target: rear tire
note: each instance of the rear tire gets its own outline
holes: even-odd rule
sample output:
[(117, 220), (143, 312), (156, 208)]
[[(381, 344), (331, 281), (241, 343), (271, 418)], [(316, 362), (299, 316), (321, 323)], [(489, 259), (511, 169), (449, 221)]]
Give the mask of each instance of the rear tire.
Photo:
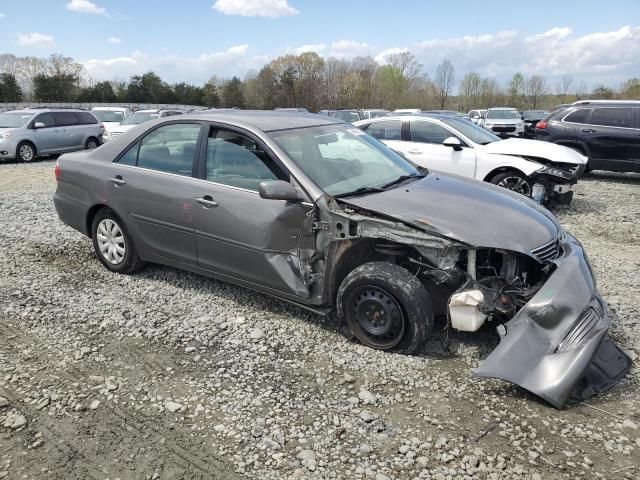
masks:
[(433, 311), (430, 296), (420, 281), (405, 268), (386, 262), (370, 262), (356, 268), (346, 276), (339, 288), (337, 298), (338, 315), (356, 338), (366, 346), (377, 349), (407, 354), (414, 353), (425, 340), (433, 325)]
[(510, 171), (502, 172), (492, 177), (489, 181), (493, 184), (521, 194), (528, 197), (531, 197), (532, 189), (532, 183), (530, 179), (522, 173), (511, 169)]
[(85, 149), (89, 150), (97, 148), (100, 144), (98, 140), (94, 137), (90, 137), (86, 142), (85, 145)]
[(19, 143), (17, 147), (16, 154), (16, 158), (22, 161), (27, 163), (33, 161), (36, 157), (36, 150), (34, 145), (29, 142), (25, 141)]
[(120, 218), (111, 210), (107, 208), (103, 208), (97, 212), (92, 222), (92, 237), (94, 249), (98, 258), (107, 269), (113, 272), (123, 274), (129, 274), (138, 270), (144, 266), (144, 262), (140, 258), (133, 241)]

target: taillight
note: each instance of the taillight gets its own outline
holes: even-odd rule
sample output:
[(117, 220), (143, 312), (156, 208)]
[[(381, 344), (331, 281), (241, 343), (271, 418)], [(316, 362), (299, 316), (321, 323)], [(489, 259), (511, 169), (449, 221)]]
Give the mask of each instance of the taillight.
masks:
[(56, 181), (58, 181), (60, 177), (61, 171), (59, 163), (59, 162), (57, 159), (54, 171)]
[(102, 122), (99, 126), (99, 128), (104, 130), (105, 128), (103, 123)]
[(546, 121), (544, 120), (542, 120), (537, 123), (535, 128), (538, 129), (546, 129), (547, 125)]

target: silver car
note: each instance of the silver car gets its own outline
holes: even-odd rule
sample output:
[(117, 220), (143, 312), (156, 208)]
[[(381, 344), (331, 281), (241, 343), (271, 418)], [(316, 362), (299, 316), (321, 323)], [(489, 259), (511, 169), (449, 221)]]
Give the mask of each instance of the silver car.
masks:
[(91, 238), (98, 259), (113, 273), (132, 273), (149, 261), (181, 268), (264, 292), (324, 315), (336, 313), (342, 333), (372, 348), (412, 354), (429, 337), (436, 318), (443, 318), (456, 330), (477, 332), (485, 322), (496, 326), (502, 340), (474, 374), (508, 380), (542, 397), (556, 407), (607, 389), (628, 370), (630, 361), (620, 349), (605, 338), (611, 321), (581, 244), (558, 224), (553, 214), (523, 196), (482, 182), (419, 168), (357, 128), (325, 116), (274, 111), (239, 111), (216, 114), (195, 114), (157, 120), (140, 125), (94, 151), (62, 155), (56, 167), (57, 188), (53, 202), (61, 220)]
[(28, 109), (11, 111), (0, 114), (0, 160), (17, 159), (28, 163), (38, 156), (65, 153), (85, 149), (94, 149), (100, 145), (100, 140), (104, 132), (104, 127), (93, 113), (84, 110), (64, 109)]

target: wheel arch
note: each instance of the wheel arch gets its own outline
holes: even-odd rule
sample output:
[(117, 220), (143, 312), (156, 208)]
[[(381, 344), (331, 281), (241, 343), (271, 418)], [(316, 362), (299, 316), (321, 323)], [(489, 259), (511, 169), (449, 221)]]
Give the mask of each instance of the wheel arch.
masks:
[(18, 153), (20, 146), (24, 144), (28, 144), (33, 148), (34, 152), (34, 158), (38, 155), (38, 151), (37, 147), (33, 141), (27, 138), (26, 138), (17, 142), (16, 151), (16, 157), (19, 158)]
[(501, 173), (508, 172), (515, 172), (520, 174), (527, 178), (530, 178), (530, 175), (528, 175), (521, 170), (515, 167), (511, 166), (502, 166), (495, 168), (488, 173), (482, 180), (486, 182), (490, 182), (492, 178)]

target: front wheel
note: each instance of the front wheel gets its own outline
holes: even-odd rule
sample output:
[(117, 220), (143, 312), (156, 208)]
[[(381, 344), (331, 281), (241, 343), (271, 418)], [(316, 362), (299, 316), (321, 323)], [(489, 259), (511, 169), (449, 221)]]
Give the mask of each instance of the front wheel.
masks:
[(16, 155), (18, 159), (24, 162), (30, 162), (35, 159), (36, 155), (36, 151), (34, 146), (28, 142), (23, 142), (18, 145)]
[(490, 183), (491, 183), (531, 198), (532, 190), (532, 183), (530, 179), (520, 172), (514, 171), (506, 171), (508, 172), (503, 172), (496, 175), (490, 179)]
[(104, 208), (97, 213), (94, 218), (92, 224), (92, 239), (95, 252), (102, 264), (109, 270), (116, 273), (132, 273), (141, 268), (144, 264), (138, 254), (135, 246), (131, 237), (126, 230), (122, 221), (111, 210)]
[(357, 339), (364, 344), (372, 348), (411, 354), (424, 342), (433, 325), (433, 311), (430, 296), (420, 281), (404, 268), (387, 262), (370, 262), (355, 268), (343, 281), (338, 291), (337, 300), (338, 315)]

